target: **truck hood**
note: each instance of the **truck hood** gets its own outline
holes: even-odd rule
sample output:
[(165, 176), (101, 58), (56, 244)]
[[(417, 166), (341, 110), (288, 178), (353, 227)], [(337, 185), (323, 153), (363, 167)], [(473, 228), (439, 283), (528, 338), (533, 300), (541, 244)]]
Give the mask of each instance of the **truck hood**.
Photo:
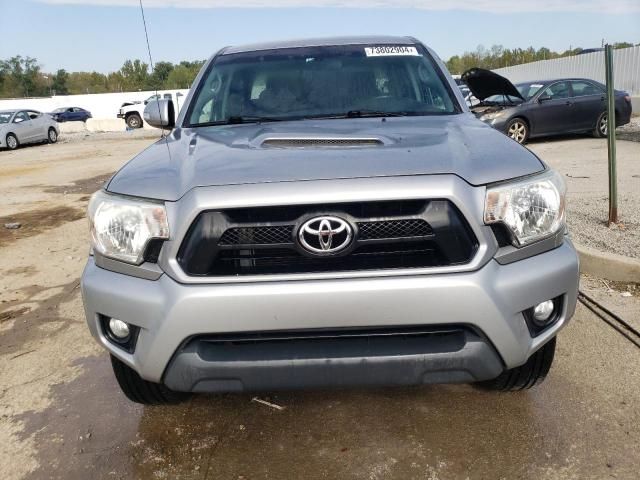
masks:
[(519, 98), (525, 100), (515, 86), (507, 79), (491, 71), (479, 68), (473, 68), (466, 71), (461, 75), (461, 79), (465, 82), (475, 97), (481, 101), (494, 95), (501, 95)]
[(455, 174), (473, 185), (482, 185), (538, 172), (545, 168), (541, 161), (527, 149), (477, 119), (469, 113), (442, 116), (312, 120), (177, 129), (139, 154), (114, 175), (107, 188), (110, 192), (141, 197), (175, 201), (195, 187), (243, 184), (414, 175)]

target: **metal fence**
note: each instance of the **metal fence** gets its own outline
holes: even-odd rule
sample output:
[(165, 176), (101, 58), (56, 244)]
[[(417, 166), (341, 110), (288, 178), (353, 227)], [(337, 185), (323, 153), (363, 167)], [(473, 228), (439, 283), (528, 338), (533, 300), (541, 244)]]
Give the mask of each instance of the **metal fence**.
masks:
[[(605, 83), (605, 52), (592, 53), (536, 62), (497, 69), (493, 71), (507, 78), (513, 83), (560, 78), (575, 77), (588, 78)], [(613, 55), (615, 88), (626, 91), (634, 96), (640, 96), (640, 46), (614, 50)]]

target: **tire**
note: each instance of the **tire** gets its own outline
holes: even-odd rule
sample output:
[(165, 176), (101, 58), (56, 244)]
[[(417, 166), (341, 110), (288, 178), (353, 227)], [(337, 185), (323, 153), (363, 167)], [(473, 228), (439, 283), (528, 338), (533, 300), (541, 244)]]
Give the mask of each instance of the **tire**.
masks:
[(485, 389), (497, 391), (517, 391), (531, 388), (544, 380), (548, 373), (553, 362), (556, 344), (556, 339), (555, 337), (533, 354), (524, 365), (504, 371), (501, 375), (494, 379), (478, 383), (479, 386)]
[(55, 129), (51, 127), (50, 127), (48, 131), (47, 140), (48, 138), (48, 143), (52, 144), (56, 143), (58, 139), (58, 135)]
[(128, 127), (133, 129), (142, 128), (143, 124), (141, 117), (136, 113), (135, 113), (128, 115), (126, 118), (126, 122)]
[(529, 127), (527, 123), (524, 119), (520, 118), (514, 118), (508, 122), (505, 133), (511, 138), (520, 144), (525, 144), (529, 137)]
[(189, 397), (188, 393), (173, 391), (161, 384), (150, 382), (143, 379), (135, 371), (113, 356), (111, 356), (112, 367), (117, 381), (121, 389), (127, 398), (133, 402), (146, 405), (176, 404), (185, 400)]
[(6, 147), (10, 150), (14, 150), (18, 148), (19, 146), (19, 142), (17, 138), (14, 134), (7, 134), (5, 141)]
[(603, 138), (607, 137), (608, 125), (608, 118), (606, 110), (600, 114), (597, 120), (595, 127), (593, 131), (593, 136), (596, 138)]

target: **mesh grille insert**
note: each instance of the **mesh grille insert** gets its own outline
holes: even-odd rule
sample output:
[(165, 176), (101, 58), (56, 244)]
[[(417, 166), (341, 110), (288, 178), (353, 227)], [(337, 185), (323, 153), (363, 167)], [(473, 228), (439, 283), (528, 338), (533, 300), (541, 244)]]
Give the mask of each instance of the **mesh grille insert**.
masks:
[(281, 226), (267, 226), (245, 227), (233, 228), (226, 230), (220, 239), (219, 245), (249, 245), (254, 244), (258, 245), (265, 244), (293, 244), (292, 237), (293, 225), (283, 225)]
[(432, 235), (432, 230), (428, 223), (421, 219), (408, 219), (406, 220), (393, 220), (385, 221), (363, 222), (358, 222), (359, 232), (359, 236), (360, 240), (377, 239), (403, 238), (412, 237), (422, 237)]

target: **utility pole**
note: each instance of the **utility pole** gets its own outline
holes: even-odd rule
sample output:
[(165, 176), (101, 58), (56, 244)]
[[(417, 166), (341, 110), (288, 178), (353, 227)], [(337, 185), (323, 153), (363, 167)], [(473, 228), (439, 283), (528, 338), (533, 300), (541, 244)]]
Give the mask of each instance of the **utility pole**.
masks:
[(613, 67), (613, 47), (609, 44), (605, 44), (605, 70), (607, 93), (607, 133), (608, 155), (609, 205), (609, 210), (608, 225), (610, 226), (618, 223), (617, 178), (616, 158), (615, 117), (615, 97)]

